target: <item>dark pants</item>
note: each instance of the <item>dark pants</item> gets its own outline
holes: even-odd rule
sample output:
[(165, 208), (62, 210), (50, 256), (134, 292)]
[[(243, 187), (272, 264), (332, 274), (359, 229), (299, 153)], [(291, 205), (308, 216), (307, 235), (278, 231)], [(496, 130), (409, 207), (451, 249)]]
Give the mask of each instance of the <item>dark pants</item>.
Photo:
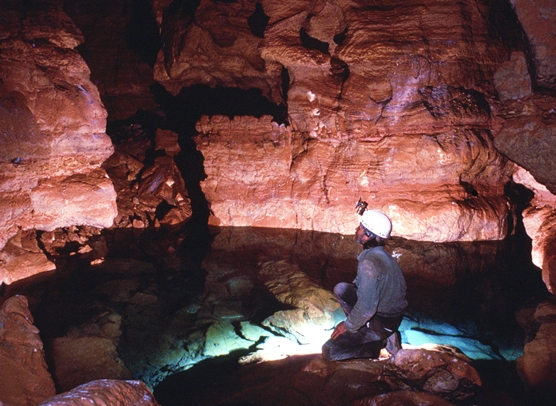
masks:
[[(375, 314), (366, 325), (362, 327), (355, 333), (346, 332), (335, 339), (330, 339), (322, 346), (322, 353), (324, 358), (330, 360), (342, 360), (352, 358), (378, 358), (381, 350), (386, 344), (386, 339), (397, 331), (403, 319), (403, 315), (396, 317), (383, 317)], [(350, 313), (357, 300), (357, 289), (353, 284), (345, 283), (339, 283), (334, 289), (334, 293), (347, 316)]]

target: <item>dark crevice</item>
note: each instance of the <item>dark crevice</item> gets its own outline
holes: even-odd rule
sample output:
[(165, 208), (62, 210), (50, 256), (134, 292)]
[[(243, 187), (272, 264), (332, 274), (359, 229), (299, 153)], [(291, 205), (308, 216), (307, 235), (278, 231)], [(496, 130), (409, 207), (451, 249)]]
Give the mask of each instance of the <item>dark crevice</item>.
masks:
[(345, 30), (338, 34), (337, 34), (333, 37), (333, 41), (338, 45), (342, 45), (346, 37), (347, 31), (347, 27)]
[[(203, 85), (197, 85), (184, 89), (176, 96), (171, 95), (161, 85), (154, 85), (152, 89), (155, 100), (165, 114), (166, 120), (164, 126), (177, 133), (181, 152), (175, 157), (175, 161), (186, 183), (190, 198), (192, 203), (193, 217), (190, 223), (192, 228), (196, 225), (204, 229), (203, 234), (208, 236), (208, 231), (205, 226), (209, 215), (209, 206), (201, 189), (200, 182), (205, 179), (206, 175), (204, 171), (204, 157), (197, 149), (192, 137), (197, 134), (195, 126), (202, 115), (214, 116), (223, 115), (232, 118), (236, 116), (248, 116), (261, 117), (265, 115), (271, 115), (277, 123), (285, 123), (286, 110), (283, 106), (275, 105), (263, 96), (260, 89), (243, 90), (235, 88), (210, 87)], [(188, 245), (196, 242), (188, 240)]]
[(349, 78), (350, 74), (349, 66), (343, 61), (337, 58), (333, 57), (332, 57), (330, 61), (331, 68), (330, 71), (332, 75), (339, 78), (344, 82)]
[[(289, 87), (290, 83), (290, 78), (288, 70), (284, 67), (283, 66), (281, 73), (281, 79), (282, 83), (281, 90), (281, 95), (285, 106), (287, 106), (288, 96)], [(287, 107), (285, 107), (285, 114), (287, 111)]]
[(535, 53), (520, 22), (512, 5), (507, 0), (496, 0), (493, 4), (490, 10), (489, 17), (489, 36), (493, 38), (498, 38), (500, 43), (508, 50), (508, 54), (514, 51), (522, 51), (526, 59), (529, 74), (533, 90), (537, 92), (544, 92), (548, 90), (537, 82), (537, 73)]
[(265, 14), (262, 7), (260, 3), (257, 3), (255, 7), (255, 11), (248, 19), (248, 24), (253, 35), (259, 38), (263, 38), (265, 30), (269, 21), (269, 17)]
[(306, 48), (319, 51), (325, 54), (329, 55), (329, 44), (312, 37), (307, 33), (305, 29), (301, 28), (300, 31), (300, 38), (303, 46)]
[(139, 55), (143, 61), (149, 64), (150, 68), (154, 67), (158, 53), (162, 45), (158, 27), (155, 18), (151, 2), (148, 0), (133, 0), (131, 18), (126, 28), (126, 37), (127, 47)]

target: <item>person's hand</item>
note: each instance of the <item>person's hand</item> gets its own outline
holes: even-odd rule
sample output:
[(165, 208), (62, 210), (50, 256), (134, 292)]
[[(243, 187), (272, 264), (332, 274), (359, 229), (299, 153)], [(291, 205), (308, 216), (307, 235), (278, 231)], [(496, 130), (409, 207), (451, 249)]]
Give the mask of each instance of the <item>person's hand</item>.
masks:
[(343, 321), (336, 326), (331, 336), (332, 339), (336, 339), (338, 337), (342, 334), (346, 332), (346, 329)]

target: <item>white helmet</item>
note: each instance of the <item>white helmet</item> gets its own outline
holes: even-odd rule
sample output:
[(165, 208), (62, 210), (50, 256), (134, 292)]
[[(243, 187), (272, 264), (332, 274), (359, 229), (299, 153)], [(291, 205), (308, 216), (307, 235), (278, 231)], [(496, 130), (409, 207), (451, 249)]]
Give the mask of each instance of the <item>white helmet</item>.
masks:
[(382, 238), (386, 239), (390, 237), (390, 235), (392, 228), (392, 224), (389, 218), (383, 213), (379, 211), (375, 210), (367, 210), (362, 214), (360, 223), (363, 228)]

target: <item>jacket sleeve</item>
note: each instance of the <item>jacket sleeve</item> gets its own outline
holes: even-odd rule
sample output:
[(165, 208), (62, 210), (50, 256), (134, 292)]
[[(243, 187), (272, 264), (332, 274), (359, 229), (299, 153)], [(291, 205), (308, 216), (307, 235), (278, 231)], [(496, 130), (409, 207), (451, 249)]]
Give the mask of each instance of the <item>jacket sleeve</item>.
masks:
[(347, 318), (344, 324), (348, 332), (354, 333), (367, 323), (376, 312), (378, 304), (378, 274), (374, 265), (371, 261), (365, 259), (359, 262), (357, 278), (359, 284), (357, 292), (357, 301)]

